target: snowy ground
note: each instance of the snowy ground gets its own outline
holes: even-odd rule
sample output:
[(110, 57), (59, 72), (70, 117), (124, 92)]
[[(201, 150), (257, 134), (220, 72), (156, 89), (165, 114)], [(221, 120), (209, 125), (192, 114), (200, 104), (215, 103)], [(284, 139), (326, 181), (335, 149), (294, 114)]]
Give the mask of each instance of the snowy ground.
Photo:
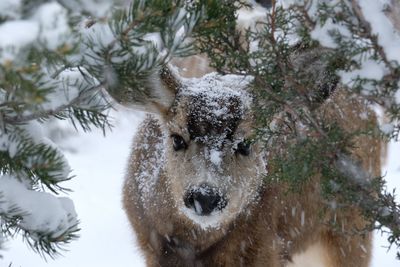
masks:
[[(65, 186), (75, 191), (69, 195), (74, 201), (81, 223), (80, 239), (69, 245), (63, 255), (55, 260), (49, 259), (45, 261), (41, 257), (34, 253), (20, 240), (9, 241), (6, 245), (8, 250), (0, 252), (4, 257), (0, 261), (0, 267), (8, 267), (12, 262), (12, 267), (94, 267), (126, 267), (131, 266), (137, 267), (144, 266), (144, 261), (135, 243), (135, 239), (131, 232), (129, 225), (121, 208), (121, 185), (131, 141), (138, 124), (143, 119), (143, 114), (122, 112), (115, 114), (117, 118), (114, 130), (104, 138), (99, 130), (88, 134), (76, 134), (64, 140), (61, 145), (67, 148), (66, 155), (68, 159), (76, 177), (69, 182)], [(382, 266), (389, 267), (399, 266), (400, 262), (395, 260), (394, 250), (387, 253), (386, 248), (381, 247), (385, 244), (385, 237), (376, 236), (372, 267), (378, 267)], [(392, 144), (389, 151), (389, 160), (386, 169), (389, 182), (389, 188), (395, 187), (400, 188), (400, 144)]]

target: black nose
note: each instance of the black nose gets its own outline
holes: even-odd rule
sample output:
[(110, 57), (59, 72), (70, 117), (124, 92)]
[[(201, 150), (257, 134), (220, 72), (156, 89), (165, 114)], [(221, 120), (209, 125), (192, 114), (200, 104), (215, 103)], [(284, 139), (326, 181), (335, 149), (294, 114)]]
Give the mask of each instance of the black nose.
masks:
[(220, 191), (206, 184), (203, 184), (199, 187), (193, 187), (188, 190), (184, 198), (184, 202), (187, 207), (195, 210), (196, 213), (201, 216), (208, 215), (215, 210), (221, 210), (227, 205), (227, 201)]

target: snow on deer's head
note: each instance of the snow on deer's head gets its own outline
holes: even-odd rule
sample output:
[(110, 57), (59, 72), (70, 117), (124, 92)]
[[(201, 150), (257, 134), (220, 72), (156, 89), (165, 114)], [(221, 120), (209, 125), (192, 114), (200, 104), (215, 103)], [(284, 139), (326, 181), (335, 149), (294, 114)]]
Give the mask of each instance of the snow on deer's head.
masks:
[(228, 75), (223, 76), (215, 73), (208, 74), (201, 78), (183, 79), (177, 80), (167, 68), (161, 71), (161, 78), (152, 83), (152, 96), (143, 104), (139, 104), (141, 108), (159, 115), (166, 132), (165, 165), (164, 170), (169, 183), (171, 195), (178, 213), (187, 221), (204, 229), (225, 227), (242, 212), (247, 211), (246, 207), (257, 198), (257, 194), (261, 188), (266, 165), (260, 145), (256, 142), (251, 143), (252, 127), (251, 96), (246, 89), (251, 79), (242, 76)]

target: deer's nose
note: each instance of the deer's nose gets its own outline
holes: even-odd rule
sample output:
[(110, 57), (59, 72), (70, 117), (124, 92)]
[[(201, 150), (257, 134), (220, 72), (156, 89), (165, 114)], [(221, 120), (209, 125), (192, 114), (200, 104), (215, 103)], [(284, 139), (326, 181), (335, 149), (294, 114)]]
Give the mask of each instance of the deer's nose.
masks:
[(222, 210), (227, 204), (227, 200), (220, 191), (213, 187), (207, 184), (203, 184), (198, 187), (193, 187), (188, 190), (184, 197), (184, 202), (187, 207), (194, 210), (197, 214), (203, 216), (208, 215), (215, 210)]

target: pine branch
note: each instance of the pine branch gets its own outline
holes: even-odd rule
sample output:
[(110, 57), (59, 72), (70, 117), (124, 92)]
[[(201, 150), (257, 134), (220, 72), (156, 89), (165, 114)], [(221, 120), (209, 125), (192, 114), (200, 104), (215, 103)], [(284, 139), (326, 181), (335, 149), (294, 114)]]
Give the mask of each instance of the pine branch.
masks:
[[(66, 104), (61, 105), (53, 110), (46, 110), (35, 113), (34, 114), (26, 115), (9, 116), (2, 114), (0, 109), (0, 121), (3, 121), (3, 123), (16, 124), (26, 123), (26, 122), (50, 117), (52, 116), (56, 116), (63, 111), (64, 111), (73, 106), (78, 106), (87, 96), (92, 94), (102, 89), (104, 84), (100, 84), (85, 91), (80, 92), (79, 96), (76, 97)], [(8, 105), (11, 103), (6, 103), (4, 104)]]

